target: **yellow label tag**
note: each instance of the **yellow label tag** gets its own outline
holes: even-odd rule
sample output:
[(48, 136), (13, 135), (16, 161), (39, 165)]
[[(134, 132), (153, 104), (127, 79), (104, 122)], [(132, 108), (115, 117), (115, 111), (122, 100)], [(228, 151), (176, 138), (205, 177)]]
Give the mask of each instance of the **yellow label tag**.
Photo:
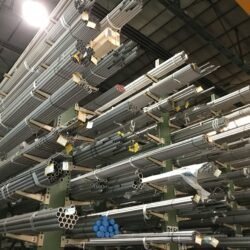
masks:
[(73, 145), (72, 144), (68, 144), (65, 146), (65, 150), (66, 154), (70, 154), (71, 153), (73, 149)]

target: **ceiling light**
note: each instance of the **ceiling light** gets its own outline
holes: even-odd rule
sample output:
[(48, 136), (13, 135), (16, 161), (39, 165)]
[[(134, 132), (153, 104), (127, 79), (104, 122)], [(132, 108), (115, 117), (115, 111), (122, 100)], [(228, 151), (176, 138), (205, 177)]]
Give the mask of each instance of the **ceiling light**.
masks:
[(26, 22), (32, 26), (41, 28), (45, 28), (47, 25), (49, 20), (48, 16), (48, 12), (44, 5), (37, 1), (33, 0), (25, 0), (22, 7), (22, 16)]

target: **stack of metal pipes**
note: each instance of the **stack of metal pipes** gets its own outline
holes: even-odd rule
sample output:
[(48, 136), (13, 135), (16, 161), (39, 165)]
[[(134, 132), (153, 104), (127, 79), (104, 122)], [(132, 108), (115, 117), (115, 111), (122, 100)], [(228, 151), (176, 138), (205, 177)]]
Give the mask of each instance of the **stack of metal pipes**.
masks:
[[(4, 98), (3, 105), (4, 109), (1, 115), (1, 127), (2, 135), (6, 134), (6, 127), (9, 130), (17, 124), (44, 101), (44, 97), (39, 97), (39, 90), (51, 96), (60, 87), (67, 82), (67, 80), (71, 77), (73, 72), (81, 71), (82, 66), (76, 63), (72, 60), (72, 56), (76, 50), (76, 46), (77, 40), (60, 55), (58, 59), (53, 62), (48, 69), (41, 74), (34, 82), (26, 82), (25, 86), (22, 84), (22, 90), (18, 89), (14, 94), (9, 94), (10, 98)], [(137, 0), (137, 4), (131, 8), (131, 1), (125, 1), (120, 4), (103, 19), (100, 23), (100, 29), (96, 30), (89, 28), (83, 22), (82, 26), (86, 28), (82, 30), (84, 40), (81, 41), (86, 44), (103, 30), (111, 23), (116, 24), (119, 29), (136, 15), (141, 9), (141, 2)], [(120, 61), (124, 61), (125, 64), (129, 62), (135, 55), (136, 51), (126, 51), (130, 54), (130, 58), (122, 58), (119, 54), (120, 51), (117, 51), (117, 56), (113, 58), (112, 62), (113, 66), (108, 64), (104, 68), (103, 65), (94, 66), (90, 66), (83, 70), (85, 79), (87, 80), (89, 84), (93, 84), (96, 86), (111, 75), (116, 72), (116, 68), (114, 64), (116, 64)], [(123, 50), (131, 50), (131, 46), (129, 46)], [(106, 18), (109, 18), (109, 22), (107, 22)], [(125, 14), (121, 12), (125, 10)], [(93, 74), (96, 77), (93, 79)]]
[(31, 169), (20, 174), (12, 178), (5, 182), (0, 184), (0, 201), (5, 200), (14, 200), (18, 198), (16, 194), (17, 191), (22, 191), (34, 193), (38, 192), (51, 186), (58, 182), (62, 181), (64, 177), (68, 175), (68, 171), (63, 170), (63, 166), (64, 158), (68, 158), (61, 155), (56, 155), (49, 161), (47, 160), (39, 164)]
[[(80, 234), (84, 237), (84, 233), (87, 233), (86, 230), (88, 227), (89, 233), (93, 232), (92, 226), (94, 225), (96, 219), (97, 219), (101, 216), (108, 216), (108, 218), (114, 218), (117, 222), (122, 222), (122, 219), (127, 220), (131, 218), (135, 218), (137, 215), (137, 219), (151, 220), (151, 216), (147, 213), (151, 211), (160, 212), (164, 211), (165, 213), (174, 209), (184, 209), (192, 207), (193, 209), (197, 205), (195, 201), (191, 195), (187, 197), (179, 198), (168, 200), (156, 202), (145, 204), (133, 206), (129, 206), (124, 208), (109, 210), (97, 213), (88, 214), (85, 216), (80, 216), (79, 220), (73, 231), (67, 232), (71, 235), (77, 235), (77, 237), (81, 237)], [(126, 228), (125, 222), (124, 227)], [(86, 228), (83, 226), (87, 226)]]
[[(150, 161), (150, 157), (160, 161), (169, 159), (174, 158), (187, 153), (196, 151), (202, 148), (206, 149), (213, 145), (208, 141), (206, 137), (202, 136), (197, 137), (183, 141), (182, 142), (164, 146), (159, 148), (147, 151), (123, 160), (102, 168), (93, 171), (84, 175), (75, 178), (71, 180), (71, 196), (75, 199), (80, 199), (85, 197), (84, 194), (89, 194), (93, 192), (91, 184), (96, 183), (101, 183), (105, 187), (107, 180), (123, 175), (125, 173), (129, 173), (138, 171), (143, 170), (150, 166), (154, 165), (154, 162)], [(136, 178), (132, 174), (132, 178), (130, 182), (124, 184), (125, 187), (121, 186), (117, 191), (121, 190), (125, 191), (131, 189), (135, 184), (140, 190), (141, 178), (137, 178), (139, 182), (134, 183)], [(120, 192), (120, 196), (124, 194), (124, 192)], [(155, 171), (153, 168), (153, 174)], [(124, 180), (126, 182), (126, 176)], [(121, 184), (117, 184), (118, 187)]]
[[(109, 239), (104, 239), (90, 238), (92, 239), (82, 241), (79, 245), (80, 249), (83, 245), (85, 247), (102, 246), (106, 247), (119, 246), (128, 246), (128, 245), (132, 246), (148, 248), (156, 244), (178, 243), (182, 244), (191, 245), (201, 245), (202, 241), (201, 237), (199, 233), (194, 231), (188, 231), (184, 232), (162, 233), (152, 233), (130, 234), (126, 234), (118, 235), (113, 238)], [(71, 246), (70, 242), (65, 244), (67, 246)]]
[[(41, 29), (33, 39), (8, 73), (10, 77), (5, 77), (3, 81), (1, 82), (0, 87), (4, 92), (15, 92), (22, 84), (19, 82), (25, 77), (26, 81), (28, 76), (34, 75), (37, 77), (36, 73), (38, 73), (38, 67), (44, 62), (44, 58), (49, 57), (53, 57), (52, 62), (59, 56), (63, 50), (69, 46), (65, 42), (65, 47), (63, 46), (66, 36), (71, 44), (74, 39), (74, 36), (78, 37), (76, 30), (76, 20), (78, 17), (78, 22), (81, 27), (82, 23), (81, 18), (77, 10), (74, 5), (74, 1), (69, 1), (61, 0), (53, 11), (50, 16), (50, 22), (46, 29), (47, 30)], [(86, 9), (90, 8), (96, 1), (85, 1), (86, 5)], [(61, 51), (59, 51), (57, 56), (51, 53), (61, 46)], [(14, 87), (17, 83), (18, 83), (18, 86)], [(47, 63), (50, 65), (51, 61)], [(81, 32), (77, 33), (80, 34)]]
[[(214, 67), (199, 68), (194, 64), (188, 64), (188, 65), (180, 69), (167, 77), (163, 78), (146, 89), (131, 97), (125, 101), (109, 110), (103, 114), (97, 117), (92, 121), (94, 124), (93, 128), (91, 129), (79, 131), (79, 133), (85, 135), (90, 136), (94, 136), (97, 134), (104, 133), (113, 128), (119, 128), (119, 125), (133, 119), (141, 113), (143, 108), (149, 104), (156, 101), (154, 97), (161, 98), (159, 97), (164, 97), (185, 86), (189, 83), (198, 79), (202, 77), (206, 73), (214, 71)], [(119, 99), (127, 95), (125, 91), (124, 95), (120, 95)], [(178, 81), (179, 85), (176, 85), (176, 81)], [(109, 122), (112, 121), (112, 124)], [(140, 85), (140, 81), (138, 84)]]
[(0, 233), (9, 233), (32, 234), (42, 232), (52, 231), (56, 231), (64, 229), (73, 229), (79, 217), (78, 216), (75, 207), (62, 207), (54, 209), (47, 209), (25, 214), (3, 219), (0, 220)]
[[(37, 132), (39, 129), (31, 124), (30, 121), (32, 119), (43, 123), (48, 124), (78, 101), (92, 93), (85, 86), (89, 86), (87, 82), (79, 83), (74, 82), (73, 79), (71, 79), (46, 100), (38, 107), (32, 112), (21, 122), (14, 128), (4, 137), (0, 141), (0, 152), (7, 152), (14, 148), (20, 143), (24, 141)], [(130, 51), (127, 51), (123, 46), (117, 50), (119, 50), (119, 55), (121, 58), (129, 56), (133, 53), (132, 47)], [(100, 63), (104, 64), (110, 60), (112, 61), (113, 57), (116, 57), (116, 51), (114, 51), (107, 56), (107, 61), (105, 59)], [(124, 65), (124, 60), (121, 60), (119, 63), (115, 64), (115, 72), (122, 68)]]

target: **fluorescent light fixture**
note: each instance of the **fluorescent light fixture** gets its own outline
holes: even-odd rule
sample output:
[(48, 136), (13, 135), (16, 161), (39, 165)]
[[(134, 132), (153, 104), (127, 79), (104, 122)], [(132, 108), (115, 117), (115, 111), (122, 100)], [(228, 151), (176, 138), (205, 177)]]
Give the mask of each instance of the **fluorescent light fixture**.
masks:
[(44, 28), (48, 25), (49, 19), (48, 11), (42, 3), (34, 0), (26, 0), (23, 2), (22, 9), (22, 16), (25, 21), (30, 25), (39, 28)]

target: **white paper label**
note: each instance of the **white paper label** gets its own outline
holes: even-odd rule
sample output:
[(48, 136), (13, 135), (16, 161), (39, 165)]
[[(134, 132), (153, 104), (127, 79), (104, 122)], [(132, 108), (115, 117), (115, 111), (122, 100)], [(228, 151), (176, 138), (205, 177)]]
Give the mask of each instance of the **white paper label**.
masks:
[(90, 120), (87, 124), (86, 128), (91, 129), (93, 126), (93, 122), (90, 122)]
[(75, 214), (76, 211), (74, 207), (73, 208), (69, 208), (65, 209), (65, 215), (71, 215)]
[(50, 174), (54, 172), (54, 164), (52, 163), (46, 167), (45, 170), (45, 175), (48, 176), (46, 175)]

